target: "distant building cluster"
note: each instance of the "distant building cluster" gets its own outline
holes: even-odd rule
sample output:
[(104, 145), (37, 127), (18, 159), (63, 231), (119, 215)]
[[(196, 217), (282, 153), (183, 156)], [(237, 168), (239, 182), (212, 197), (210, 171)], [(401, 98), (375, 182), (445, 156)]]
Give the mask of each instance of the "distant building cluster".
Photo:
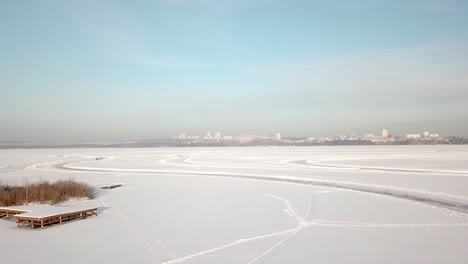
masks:
[(468, 136), (453, 136), (443, 137), (436, 133), (427, 132), (406, 134), (405, 136), (395, 136), (388, 129), (383, 129), (381, 133), (358, 135), (351, 133), (337, 136), (319, 137), (282, 137), (281, 133), (249, 135), (224, 135), (220, 132), (213, 133), (209, 132), (204, 135), (190, 135), (186, 133), (182, 133), (170, 139), (136, 140), (94, 141), (16, 141), (0, 141), (0, 149), (23, 148), (55, 148), (108, 147), (165, 147), (228, 146), (320, 146), (343, 145), (407, 145), (414, 144), (418, 145), (433, 144), (468, 145)]
[(232, 135), (222, 135), (221, 132), (217, 132), (213, 133), (209, 132), (202, 136), (196, 135), (189, 135), (184, 132), (175, 137), (180, 140), (191, 140), (195, 142), (218, 142), (222, 141), (233, 142), (246, 143), (258, 140), (265, 141), (281, 141), (282, 139), (280, 133), (270, 134), (246, 135), (230, 136)]
[(436, 141), (442, 139), (438, 134), (433, 134), (426, 131), (421, 134), (408, 134), (404, 137), (400, 137), (393, 135), (386, 129), (382, 129), (381, 134), (379, 135), (372, 134), (356, 135), (352, 133), (343, 135), (340, 135), (336, 137), (311, 138), (308, 138), (308, 141), (324, 142), (335, 141), (369, 141), (375, 143), (400, 143), (405, 142), (409, 140), (416, 141)]
[(406, 135), (406, 139), (421, 140), (432, 140), (439, 139), (439, 134), (430, 134), (430, 133), (426, 131), (421, 134), (408, 134)]
[(333, 137), (308, 138), (307, 137), (307, 141), (312, 142), (321, 142), (344, 141), (367, 141), (375, 143), (390, 143), (395, 141), (397, 139), (392, 135), (391, 135), (387, 129), (383, 129), (380, 135), (371, 134), (357, 135), (353, 133), (345, 134)]
[(393, 135), (388, 129), (382, 129), (379, 134), (372, 134), (372, 133), (361, 135), (350, 133), (336, 136), (320, 137), (294, 138), (295, 137), (282, 138), (282, 133), (249, 135), (223, 135), (219, 132), (212, 133), (208, 131), (204, 136), (190, 135), (186, 133), (182, 133), (174, 138), (194, 144), (245, 145), (352, 145), (399, 144), (438, 144), (449, 143), (453, 141), (448, 141), (435, 133), (430, 133), (426, 131), (420, 134), (408, 134), (402, 137)]

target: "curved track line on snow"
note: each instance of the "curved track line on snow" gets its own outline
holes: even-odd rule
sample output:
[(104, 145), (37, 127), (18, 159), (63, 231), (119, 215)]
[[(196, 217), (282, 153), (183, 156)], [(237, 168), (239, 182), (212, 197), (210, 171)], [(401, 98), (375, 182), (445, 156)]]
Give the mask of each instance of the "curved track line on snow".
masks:
[(462, 171), (440, 170), (436, 170), (414, 169), (395, 168), (381, 167), (361, 166), (343, 165), (339, 165), (322, 163), (310, 162), (306, 160), (293, 160), (288, 163), (307, 166), (321, 167), (324, 168), (337, 168), (344, 169), (365, 170), (380, 171), (395, 172), (399, 172), (422, 173), (428, 173), (451, 174), (456, 174), (463, 178), (464, 175), (468, 175), (468, 171)]
[[(233, 168), (254, 169), (271, 169), (272, 164), (256, 164), (234, 163), (225, 164), (221, 163), (215, 163), (192, 161), (194, 157), (188, 156), (184, 156), (180, 155), (179, 157), (162, 160), (163, 162), (159, 161), (158, 163), (166, 165), (171, 165), (183, 167), (202, 168), (202, 167), (219, 168)], [(303, 171), (309, 169), (304, 167), (300, 167), (294, 164), (280, 163), (274, 163), (275, 169), (284, 170), (284, 169), (291, 170), (299, 170)]]
[(274, 251), (292, 237), (307, 228), (314, 227), (340, 227), (363, 228), (391, 228), (414, 227), (459, 226), (464, 227), (468, 226), (468, 223), (437, 223), (409, 224), (393, 224), (377, 223), (355, 222), (350, 222), (327, 220), (315, 219), (307, 221), (311, 208), (312, 202), (310, 197), (308, 208), (305, 216), (301, 217), (294, 209), (292, 203), (287, 199), (271, 194), (264, 193), (264, 195), (282, 202), (284, 205), (283, 211), (296, 222), (296, 227), (287, 230), (253, 237), (244, 239), (239, 239), (233, 242), (209, 249), (190, 254), (183, 257), (176, 258), (162, 263), (165, 264), (181, 263), (196, 258), (200, 257), (242, 244), (273, 237), (284, 236), (271, 247), (247, 263), (248, 264), (252, 264), (262, 259)]
[(163, 262), (163, 264), (167, 264), (180, 263), (185, 261), (191, 259), (202, 256), (222, 250), (228, 248), (239, 245), (245, 243), (254, 241), (267, 238), (285, 235), (290, 234), (290, 233), (295, 231), (297, 229), (295, 228), (291, 229), (279, 232), (270, 234), (262, 235), (254, 237), (242, 239), (239, 239), (234, 242), (221, 246), (203, 251), (172, 260), (165, 262)]
[(304, 217), (300, 217), (293, 207), (290, 201), (281, 197), (271, 194), (263, 194), (269, 197), (280, 201), (284, 204), (285, 208), (283, 210), (285, 213), (297, 222), (297, 227), (286, 230), (269, 234), (257, 236), (245, 239), (239, 239), (234, 242), (210, 249), (191, 254), (184, 257), (177, 258), (163, 263), (165, 264), (180, 263), (194, 258), (203, 256), (209, 254), (235, 246), (245, 243), (263, 239), (268, 238), (279, 236), (286, 236), (267, 250), (247, 263), (248, 264), (254, 263), (263, 258), (267, 255), (272, 252), (281, 245), (288, 239), (299, 232), (303, 229), (310, 226), (310, 223), (306, 222), (305, 218), (306, 219), (310, 211), (311, 201), (309, 201), (309, 208)]
[[(444, 194), (392, 187), (340, 181), (333, 181), (308, 178), (302, 178), (287, 176), (273, 176), (254, 174), (231, 173), (221, 172), (198, 172), (178, 170), (156, 170), (134, 169), (97, 168), (83, 167), (74, 167), (69, 165), (81, 162), (66, 163), (56, 164), (55, 168), (74, 171), (109, 172), (119, 172), (157, 174), (190, 175), (208, 177), (217, 177), (275, 182), (293, 184), (309, 185), (316, 186), (343, 189), (347, 190), (380, 195), (395, 198), (421, 203), (433, 206), (463, 213), (468, 214), (468, 199), (467, 197)], [(82, 163), (89, 160), (81, 161)]]
[(296, 220), (297, 224), (296, 230), (290, 233), (275, 244), (264, 252), (253, 259), (246, 264), (252, 264), (263, 258), (273, 252), (290, 238), (295, 235), (299, 233), (302, 229), (310, 226), (306, 220), (310, 212), (312, 203), (311, 197), (310, 197), (307, 211), (304, 217), (299, 216), (297, 212), (294, 209), (291, 202), (284, 198), (271, 194), (266, 194), (264, 195), (280, 201), (284, 204), (285, 208), (282, 210), (288, 215), (295, 220)]
[(0, 167), (0, 173), (7, 171), (8, 171), (9, 168), (13, 166), (11, 165), (5, 165), (7, 166)]
[(14, 165), (9, 165), (0, 169), (0, 173), (6, 173), (18, 171), (22, 170), (28, 167), (30, 165), (28, 164), (18, 164)]

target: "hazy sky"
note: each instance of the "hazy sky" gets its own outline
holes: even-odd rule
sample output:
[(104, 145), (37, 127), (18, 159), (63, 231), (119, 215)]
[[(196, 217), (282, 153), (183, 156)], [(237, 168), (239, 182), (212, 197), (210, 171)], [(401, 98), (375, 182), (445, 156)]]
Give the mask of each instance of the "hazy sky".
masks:
[(78, 140), (166, 138), (179, 133), (199, 134), (208, 131), (220, 131), (224, 134), (247, 134), (278, 131), (291, 136), (311, 136), (334, 135), (348, 132), (363, 133), (378, 133), (383, 127), (396, 134), (417, 133), (427, 130), (445, 135), (468, 135), (468, 1), (440, 0), (371, 0), (295, 1), (237, 0), (89, 1), (16, 1), (0, 0), (0, 140)]

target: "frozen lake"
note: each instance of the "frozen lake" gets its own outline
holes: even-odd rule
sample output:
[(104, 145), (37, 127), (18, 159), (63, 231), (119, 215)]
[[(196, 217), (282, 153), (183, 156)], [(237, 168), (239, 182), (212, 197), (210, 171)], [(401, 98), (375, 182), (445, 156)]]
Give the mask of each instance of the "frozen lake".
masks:
[(75, 179), (97, 186), (105, 184), (124, 183), (122, 188), (99, 191), (97, 199), (78, 203), (84, 206), (100, 206), (100, 216), (41, 230), (20, 229), (11, 221), (0, 219), (0, 232), (5, 238), (0, 240), (1, 258), (11, 263), (47, 263), (61, 260), (69, 263), (98, 262), (121, 263), (267, 263), (274, 264), (297, 263), (468, 263), (468, 162), (468, 146), (432, 146), (286, 147), (214, 148), (70, 149), (0, 150), (0, 181), (11, 184), (41, 180)]

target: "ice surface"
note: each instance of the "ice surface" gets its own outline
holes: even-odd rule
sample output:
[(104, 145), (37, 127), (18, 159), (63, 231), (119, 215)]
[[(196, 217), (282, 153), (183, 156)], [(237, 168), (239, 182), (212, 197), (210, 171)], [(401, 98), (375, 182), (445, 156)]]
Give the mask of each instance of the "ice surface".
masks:
[[(468, 263), (466, 248), (468, 241), (468, 220), (466, 212), (447, 209), (443, 204), (433, 204), (423, 200), (407, 199), (350, 189), (298, 184), (280, 180), (294, 178), (314, 181), (337, 182), (425, 195), (429, 199), (455, 201), (462, 207), (468, 205), (468, 174), (468, 146), (433, 146), (292, 147), (236, 148), (67, 149), (21, 150), (0, 150), (0, 166), (11, 166), (0, 170), (0, 180), (12, 184), (42, 180), (74, 179), (98, 186), (108, 183), (125, 182), (122, 187), (111, 190), (98, 190), (98, 199), (78, 202), (72, 206), (92, 207), (99, 206), (99, 216), (42, 230), (19, 229), (12, 221), (0, 219), (0, 233), (9, 238), (0, 240), (2, 259), (14, 263), (48, 263), (52, 259), (66, 259), (68, 263), (99, 262), (126, 263), (308, 263)], [(396, 171), (360, 170), (355, 167), (381, 167), (413, 171)], [(242, 175), (273, 177), (279, 181), (245, 179)], [(27, 254), (21, 253), (24, 248), (28, 248)], [(309, 165), (297, 163), (304, 160)], [(94, 157), (105, 157), (101, 161)]]

